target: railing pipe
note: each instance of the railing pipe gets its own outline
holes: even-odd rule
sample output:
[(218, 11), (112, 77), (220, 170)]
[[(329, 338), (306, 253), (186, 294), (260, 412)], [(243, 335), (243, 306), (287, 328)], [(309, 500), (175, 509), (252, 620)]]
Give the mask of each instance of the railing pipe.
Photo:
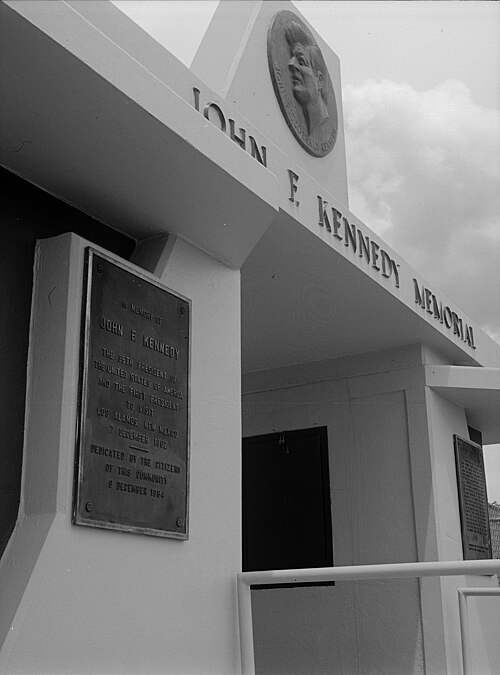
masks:
[[(346, 580), (381, 579), (395, 579), (434, 576), (481, 575), (500, 574), (500, 560), (476, 560), (474, 561), (448, 561), (404, 563), (318, 568), (246, 572), (238, 574), (238, 591), (241, 657), (243, 675), (254, 675), (255, 671), (252, 618), (251, 588), (259, 586), (314, 582), (312, 583)], [(464, 673), (468, 674), (465, 658), (470, 658), (470, 643), (464, 652)], [(469, 595), (481, 589), (463, 589)], [(467, 608), (465, 604), (464, 622), (467, 620)], [(467, 603), (464, 598), (460, 603)]]
[(452, 561), (401, 563), (301, 569), (248, 572), (240, 573), (240, 577), (244, 583), (253, 586), (273, 584), (319, 582), (323, 581), (402, 578), (474, 574), (489, 575), (500, 573), (500, 560), (472, 560), (470, 561)]

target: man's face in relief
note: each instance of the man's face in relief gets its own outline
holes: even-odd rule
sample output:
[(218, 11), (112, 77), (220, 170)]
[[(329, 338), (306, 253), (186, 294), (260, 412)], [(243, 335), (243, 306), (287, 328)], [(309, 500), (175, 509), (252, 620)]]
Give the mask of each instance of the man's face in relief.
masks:
[(288, 64), (292, 79), (293, 95), (303, 107), (318, 100), (323, 83), (323, 77), (320, 71), (316, 71), (306, 48), (299, 43), (295, 43), (291, 51), (291, 57)]

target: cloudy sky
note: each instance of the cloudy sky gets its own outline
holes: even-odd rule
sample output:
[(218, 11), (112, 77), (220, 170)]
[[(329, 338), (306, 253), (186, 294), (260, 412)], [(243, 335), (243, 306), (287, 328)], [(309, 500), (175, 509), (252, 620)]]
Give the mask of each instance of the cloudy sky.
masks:
[[(500, 343), (500, 2), (462, 0), (394, 2), (325, 0), (293, 3), (341, 59), (349, 186), (350, 210), (378, 233), (435, 287)], [(188, 66), (218, 3), (209, 1), (159, 2), (125, 0), (114, 3)], [(489, 498), (500, 501), (500, 447), (486, 453)]]

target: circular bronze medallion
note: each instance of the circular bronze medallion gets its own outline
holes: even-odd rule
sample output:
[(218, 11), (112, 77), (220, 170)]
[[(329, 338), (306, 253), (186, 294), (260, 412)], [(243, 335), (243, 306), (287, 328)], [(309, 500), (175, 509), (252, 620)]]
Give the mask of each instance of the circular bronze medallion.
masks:
[(323, 157), (333, 149), (337, 138), (338, 120), (337, 109), (333, 85), (320, 49), (310, 30), (297, 15), (290, 11), (284, 10), (279, 12), (273, 17), (268, 31), (267, 44), (268, 61), (273, 87), (283, 115), (290, 129), (298, 141), (307, 152), (316, 157)]

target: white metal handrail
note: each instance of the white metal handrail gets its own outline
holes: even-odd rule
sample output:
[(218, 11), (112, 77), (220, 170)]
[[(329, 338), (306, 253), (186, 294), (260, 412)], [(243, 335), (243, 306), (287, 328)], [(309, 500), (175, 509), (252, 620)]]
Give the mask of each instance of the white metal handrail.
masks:
[[(248, 572), (240, 573), (237, 579), (242, 675), (255, 675), (255, 670), (252, 617), (251, 588), (268, 585), (316, 583), (344, 580), (383, 579), (395, 579), (434, 576), (491, 575), (500, 574), (500, 560), (479, 560), (474, 561), (449, 561), (387, 564), (283, 570)], [(464, 623), (468, 620), (466, 600), (467, 595), (495, 595), (496, 589), (459, 589), (462, 642), (462, 648), (464, 660), (464, 675), (470, 675), (470, 640), (468, 630), (468, 622), (464, 633)]]

